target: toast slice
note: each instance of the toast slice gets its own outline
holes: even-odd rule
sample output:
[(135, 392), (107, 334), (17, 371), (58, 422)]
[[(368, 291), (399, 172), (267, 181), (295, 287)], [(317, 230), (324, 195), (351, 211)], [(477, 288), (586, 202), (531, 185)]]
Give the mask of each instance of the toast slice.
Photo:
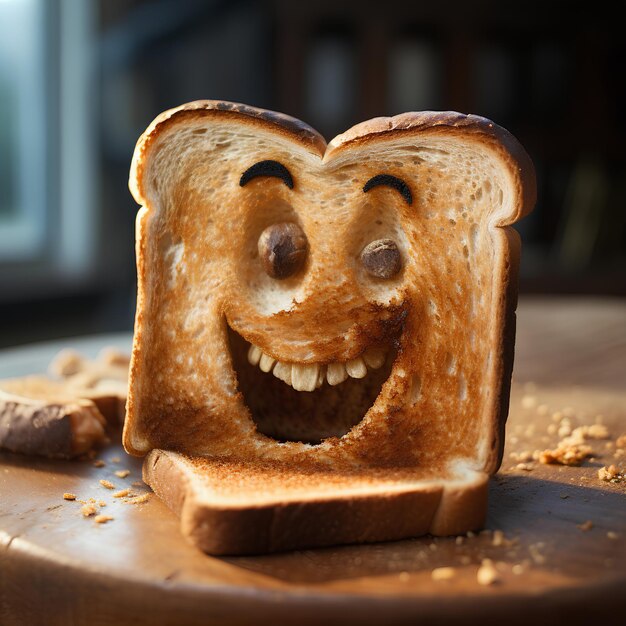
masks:
[(445, 477), (417, 473), (409, 468), (382, 468), (365, 472), (360, 469), (339, 471), (323, 466), (293, 466), (287, 469), (280, 463), (261, 460), (250, 462), (221, 457), (192, 457), (173, 452), (154, 450), (144, 460), (143, 479), (180, 518), (182, 533), (205, 552), (215, 555), (261, 554), (296, 549), (400, 539), (430, 533), (436, 535), (457, 535), (483, 526), (487, 500), (487, 476), (479, 471)]
[[(137, 217), (138, 301), (124, 436), (126, 450), (139, 456), (154, 451), (146, 462), (146, 480), (183, 518), (183, 531), (213, 553), (406, 536), (426, 532), (461, 532), (477, 526), (484, 515), (486, 478), (497, 470), (501, 459), (513, 358), (519, 238), (511, 225), (533, 208), (535, 194), (534, 169), (525, 151), (509, 133), (485, 118), (451, 112), (422, 112), (369, 120), (327, 143), (311, 127), (286, 116), (238, 104), (201, 100), (164, 113), (152, 123), (136, 145), (129, 186), (141, 209)], [(328, 502), (333, 502), (324, 531), (314, 536), (294, 526), (288, 540), (246, 540), (244, 530), (228, 536), (215, 528), (244, 526), (258, 508), (254, 493), (261, 488), (264, 462), (277, 469), (263, 505), (276, 525), (284, 491), (281, 481), (299, 484), (288, 506), (301, 506), (313, 525)], [(416, 510), (438, 501), (430, 521), (405, 527), (384, 512), (405, 497)], [(358, 502), (375, 531), (370, 535), (345, 521)], [(237, 492), (232, 508), (223, 506), (222, 482)], [(309, 471), (316, 479), (300, 480)]]

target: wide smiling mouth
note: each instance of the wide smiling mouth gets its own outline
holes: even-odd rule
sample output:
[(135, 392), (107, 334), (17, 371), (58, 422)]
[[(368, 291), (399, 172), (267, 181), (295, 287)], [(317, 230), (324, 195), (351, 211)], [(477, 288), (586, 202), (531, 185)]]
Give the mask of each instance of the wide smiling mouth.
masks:
[(274, 358), (257, 346), (251, 344), (228, 326), (231, 353), (240, 391), (258, 431), (280, 442), (297, 441), (316, 445), (329, 437), (342, 437), (363, 419), (375, 402), (391, 372), (396, 354), (394, 341), (371, 344), (357, 356), (346, 361), (298, 363)]

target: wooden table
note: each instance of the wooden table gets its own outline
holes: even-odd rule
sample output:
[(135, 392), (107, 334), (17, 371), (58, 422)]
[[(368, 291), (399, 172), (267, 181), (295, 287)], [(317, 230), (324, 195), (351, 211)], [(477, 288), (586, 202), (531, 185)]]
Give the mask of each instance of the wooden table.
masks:
[[(492, 480), (487, 531), (474, 537), (435, 539), (428, 537), (393, 543), (312, 550), (261, 557), (211, 558), (200, 553), (180, 537), (177, 518), (155, 497), (140, 505), (127, 504), (98, 483), (105, 478), (121, 489), (140, 479), (140, 461), (126, 456), (117, 439), (99, 456), (107, 465), (96, 468), (92, 462), (58, 462), (0, 453), (0, 623), (4, 626), (75, 624), (395, 624), (626, 624), (626, 483), (605, 483), (597, 477), (598, 468), (615, 463), (626, 467), (626, 456), (614, 458), (616, 437), (626, 433), (626, 302), (617, 300), (523, 299), (519, 306), (517, 354), (505, 456), (501, 472)], [(559, 439), (555, 411), (571, 421), (571, 426), (603, 422), (612, 439), (590, 441), (596, 456), (581, 467), (546, 465), (526, 459), (524, 453), (553, 447)], [(59, 346), (54, 344), (0, 353), (0, 376), (42, 370)], [(115, 519), (103, 525), (81, 515), (79, 503), (63, 500), (64, 491), (107, 502), (102, 510)], [(62, 342), (92, 354), (101, 345), (129, 346), (128, 335)], [(495, 562), (499, 581), (492, 585), (477, 584), (477, 569), (485, 557)], [(454, 567), (450, 580), (432, 580), (433, 568)], [(129, 477), (121, 478), (114, 471), (130, 469)]]

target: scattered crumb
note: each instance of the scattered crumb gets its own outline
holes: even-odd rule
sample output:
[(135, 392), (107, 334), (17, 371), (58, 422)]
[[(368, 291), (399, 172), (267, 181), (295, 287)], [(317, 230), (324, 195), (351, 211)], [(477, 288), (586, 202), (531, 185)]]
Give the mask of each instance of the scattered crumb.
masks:
[(112, 516), (99, 514), (94, 519), (95, 523), (101, 524), (106, 523), (114, 519)]
[(464, 542), (464, 537), (462, 536), (457, 536), (455, 540), (455, 544), (458, 545), (462, 545)]
[(552, 450), (544, 450), (540, 456), (539, 461), (544, 464), (555, 464), (571, 466), (580, 466), (584, 460), (592, 454), (591, 447), (584, 445), (564, 445), (561, 441), (556, 448)]
[(611, 482), (616, 483), (620, 482), (626, 478), (622, 470), (615, 465), (608, 466), (604, 466), (598, 470), (597, 474), (599, 479), (606, 482)]
[(592, 530), (594, 526), (593, 522), (589, 520), (577, 525), (577, 526), (581, 531), (586, 532)]
[(125, 501), (131, 504), (140, 504), (144, 503), (149, 499), (151, 494), (149, 492), (133, 497), (129, 498)]
[(504, 543), (505, 535), (504, 537), (504, 532), (501, 530), (496, 530), (493, 532), (492, 545), (495, 546), (502, 546)]
[(76, 495), (72, 493), (64, 493), (63, 495), (63, 499), (71, 501), (76, 500)]
[(109, 481), (104, 479), (102, 479), (99, 481), (102, 486), (108, 489), (115, 489), (115, 485)]
[(110, 460), (111, 463), (116, 463), (114, 464), (120, 463), (120, 458), (116, 456), (117, 457), (111, 457)]
[(607, 533), (607, 537), (612, 540), (615, 540), (619, 538), (619, 534), (617, 532), (613, 531), (608, 531)]
[(475, 533), (472, 531), (468, 531), (466, 534), (466, 535), (468, 538), (472, 538), (475, 537)]
[(562, 499), (566, 499), (570, 497), (569, 496), (568, 494), (561, 493), (563, 494), (560, 494), (560, 498)]
[(113, 496), (115, 498), (120, 498), (125, 497), (131, 495), (132, 492), (128, 489), (124, 489), (114, 493)]
[(100, 500), (98, 502), (98, 506), (103, 507), (107, 505), (108, 504), (104, 501)]
[(106, 464), (103, 460), (99, 459), (93, 462), (93, 466), (99, 468), (104, 467)]
[(91, 504), (84, 504), (81, 508), (81, 512), (83, 516), (88, 517), (97, 513), (97, 510), (95, 506)]
[(532, 471), (533, 469), (533, 465), (529, 463), (518, 463), (515, 467), (514, 469), (518, 470), (527, 471)]
[(623, 434), (617, 438), (615, 443), (616, 447), (621, 448), (626, 448), (626, 434)]
[(520, 575), (524, 573), (524, 566), (521, 564), (515, 564), (512, 566), (512, 570), (511, 570), (514, 575)]
[(433, 543), (429, 544), (429, 549), (434, 552), (435, 551), (437, 550), (437, 545)]
[(482, 563), (477, 572), (477, 582), (481, 585), (486, 586), (491, 585), (499, 581), (499, 576), (497, 571), (493, 563), (490, 559), (483, 559)]
[(130, 484), (135, 487), (140, 487), (144, 486), (144, 483), (141, 481), (135, 481)]
[(446, 581), (452, 579), (456, 575), (456, 571), (454, 567), (439, 567), (432, 570), (431, 577), (433, 581)]
[(559, 411), (552, 413), (551, 419), (555, 422), (560, 422), (564, 417), (563, 413)]
[(120, 478), (125, 478), (130, 474), (130, 470), (125, 469), (123, 470), (118, 470), (113, 473)]
[(527, 409), (531, 409), (535, 407), (537, 402), (537, 398), (535, 396), (529, 395), (524, 395), (521, 400), (521, 404), (523, 408)]
[(529, 545), (528, 549), (531, 557), (534, 562), (539, 565), (544, 564), (547, 558), (539, 551), (544, 547), (544, 542), (539, 542), (534, 544)]

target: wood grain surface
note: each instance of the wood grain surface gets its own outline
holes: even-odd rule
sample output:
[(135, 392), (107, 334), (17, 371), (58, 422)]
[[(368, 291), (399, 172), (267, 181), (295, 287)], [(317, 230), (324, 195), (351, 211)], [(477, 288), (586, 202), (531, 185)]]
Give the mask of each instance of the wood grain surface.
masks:
[[(626, 482), (604, 482), (597, 477), (599, 468), (614, 464), (626, 470), (626, 451), (616, 446), (617, 437), (626, 434), (626, 302), (618, 300), (522, 299), (518, 315), (517, 355), (503, 468), (492, 481), (487, 529), (480, 535), (458, 538), (421, 538), (400, 542), (310, 550), (260, 557), (210, 558), (182, 540), (176, 517), (154, 496), (139, 504), (114, 494), (127, 487), (137, 495), (150, 491), (140, 482), (142, 462), (123, 453), (117, 434), (97, 458), (104, 462), (60, 462), (0, 453), (0, 622), (1, 626), (88, 624), (407, 624), (626, 624)], [(594, 455), (580, 467), (545, 465), (532, 458), (533, 452), (554, 448), (569, 429), (596, 423), (606, 427), (608, 439), (587, 439)], [(82, 502), (93, 498), (99, 513), (114, 518), (102, 525), (81, 514)], [(476, 574), (485, 559), (491, 560), (497, 581), (480, 585)], [(30, 367), (44, 368), (51, 348), (43, 346), (39, 352), (30, 347)], [(90, 350), (112, 342), (105, 336), (88, 344)], [(18, 362), (24, 367), (24, 354), (14, 350), (9, 355)], [(0, 368), (11, 369), (5, 353), (0, 353)], [(66, 492), (76, 494), (77, 501), (63, 500)], [(114, 337), (114, 343), (127, 345), (127, 338)], [(107, 489), (99, 481), (109, 480), (116, 489)], [(66, 345), (81, 348), (81, 341), (68, 341)], [(128, 469), (128, 476), (115, 475)]]

